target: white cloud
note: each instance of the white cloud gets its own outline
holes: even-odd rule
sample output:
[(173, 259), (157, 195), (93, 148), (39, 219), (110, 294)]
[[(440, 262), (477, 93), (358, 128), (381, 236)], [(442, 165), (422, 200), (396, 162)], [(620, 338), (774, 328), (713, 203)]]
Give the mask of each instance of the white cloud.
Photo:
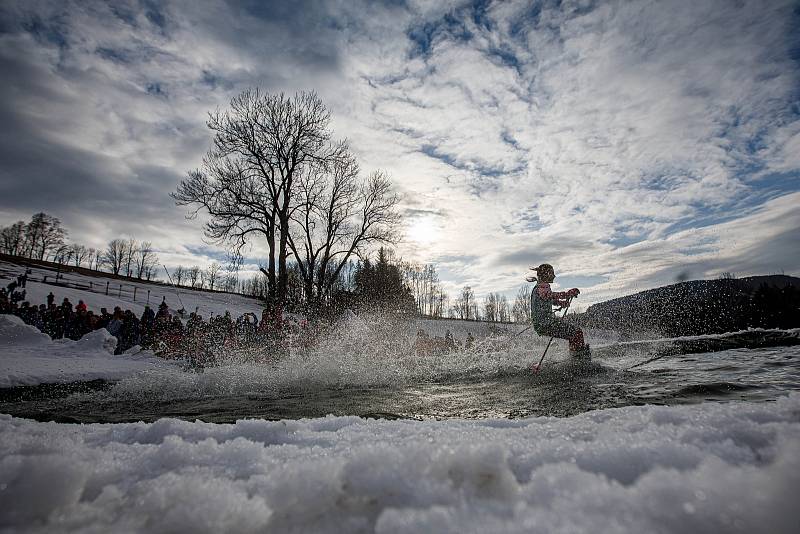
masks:
[[(800, 222), (786, 214), (787, 193), (796, 192), (800, 130), (796, 105), (800, 69), (789, 53), (796, 19), (790, 2), (660, 2), (644, 0), (591, 6), (565, 1), (560, 7), (522, 2), (496, 2), (478, 17), (465, 2), (412, 3), (410, 7), (376, 3), (253, 4), (247, 9), (222, 2), (159, 4), (160, 13), (150, 13), (137, 3), (13, 4), (0, 13), (18, 29), (1, 35), (2, 57), (22, 74), (7, 87), (4, 110), (23, 126), (31, 157), (59, 167), (65, 158), (41, 157), (48, 143), (75, 160), (61, 172), (68, 183), (49, 182), (55, 192), (82, 187), (62, 209), (74, 239), (100, 243), (138, 224), (157, 245), (181, 258), (202, 244), (199, 225), (187, 222), (166, 197), (186, 171), (198, 165), (210, 140), (204, 115), (249, 85), (272, 91), (316, 89), (331, 108), (336, 135), (349, 137), (365, 171), (387, 168), (406, 197), (406, 204), (437, 229), (434, 242), (401, 245), (401, 255), (425, 261), (440, 261), (458, 284), (472, 282), (479, 294), (497, 290), (513, 292), (526, 273), (526, 262), (552, 261), (563, 273), (612, 276), (595, 291), (604, 297), (669, 282), (672, 269), (690, 262), (701, 277), (722, 269), (748, 274), (773, 269), (800, 272), (800, 258), (761, 252), (774, 263), (742, 259), (726, 251), (748, 251), (800, 226)], [(24, 192), (25, 173), (42, 174), (35, 166), (9, 163), (2, 173)], [(8, 196), (1, 212), (20, 218), (37, 202)], [(719, 236), (748, 222), (754, 241), (745, 245)], [(770, 172), (787, 173), (781, 188), (770, 190)], [(694, 252), (703, 243), (716, 250), (714, 258)], [(786, 215), (769, 225), (760, 222), (774, 212)]]
[[(603, 6), (577, 17), (565, 11), (543, 9), (537, 24), (530, 20), (515, 37), (510, 31), (523, 14), (504, 5), (493, 12), (495, 26), (489, 31), (471, 22), (466, 14), (455, 14), (474, 35), (471, 40), (434, 38), (430, 54), (402, 84), (384, 84), (376, 90), (377, 109), (384, 128), (406, 128), (423, 134), (406, 138), (409, 144), (434, 144), (435, 155), (453, 164), (462, 180), (451, 180), (434, 202), (448, 208), (454, 232), (443, 232), (440, 247), (450, 255), (475, 253), (476, 241), (487, 259), (515, 249), (542, 250), (540, 261), (559, 259), (568, 270), (579, 263), (587, 274), (609, 271), (598, 259), (616, 249), (607, 243), (619, 235), (639, 236), (675, 266), (692, 259), (666, 247), (675, 223), (691, 227), (692, 221), (711, 214), (737, 216), (724, 211), (749, 193), (757, 173), (748, 169), (765, 163), (765, 158), (749, 147), (763, 135), (782, 135), (780, 150), (771, 151), (771, 168), (797, 171), (786, 121), (796, 128), (796, 117), (784, 118), (798, 82), (798, 70), (787, 54), (789, 4), (742, 3), (738, 6), (710, 2), (675, 5), (653, 2), (630, 2)], [(524, 275), (523, 262), (503, 276), (487, 275), (487, 261), (476, 261), (471, 273), (482, 291), (516, 285)], [(636, 283), (662, 284), (670, 279), (647, 280), (650, 270), (643, 265), (627, 273), (619, 291), (629, 291)], [(489, 45), (514, 51), (519, 66), (493, 63)], [(478, 176), (486, 167), (509, 172), (498, 176)], [(536, 220), (529, 231), (519, 220), (522, 213)], [(796, 272), (799, 260), (788, 259), (786, 268)], [(428, 176), (429, 183), (442, 182), (443, 174)], [(513, 172), (518, 161), (526, 165), (525, 173)], [(482, 195), (477, 198), (469, 185), (480, 187)], [(554, 250), (551, 243), (564, 243), (564, 250)], [(631, 262), (647, 260), (632, 253)]]

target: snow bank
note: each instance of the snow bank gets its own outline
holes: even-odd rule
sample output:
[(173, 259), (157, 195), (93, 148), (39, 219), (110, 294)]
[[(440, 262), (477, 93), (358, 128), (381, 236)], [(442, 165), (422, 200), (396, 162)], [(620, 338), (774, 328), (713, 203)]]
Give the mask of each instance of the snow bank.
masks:
[(15, 316), (5, 315), (0, 315), (0, 347), (5, 352), (10, 346), (27, 347), (41, 347), (51, 345), (51, 338), (37, 329), (25, 324), (22, 320)]
[(174, 369), (177, 363), (163, 360), (148, 352), (133, 354), (113, 355), (117, 340), (104, 329), (91, 332), (78, 341), (64, 340), (53, 341), (46, 335), (12, 315), (0, 315), (0, 387), (9, 387), (50, 383), (60, 383), (101, 379), (116, 380), (154, 369)]
[(769, 403), (739, 403), (673, 407), (631, 407), (592, 412), (567, 419), (541, 418), (511, 421), (378, 421), (349, 417), (273, 422), (246, 419), (230, 426), (164, 419), (152, 424), (60, 425), (0, 416), (0, 525), (17, 531), (38, 530), (245, 532), (654, 532), (794, 532), (800, 518), (796, 500), (800, 484), (800, 394)]

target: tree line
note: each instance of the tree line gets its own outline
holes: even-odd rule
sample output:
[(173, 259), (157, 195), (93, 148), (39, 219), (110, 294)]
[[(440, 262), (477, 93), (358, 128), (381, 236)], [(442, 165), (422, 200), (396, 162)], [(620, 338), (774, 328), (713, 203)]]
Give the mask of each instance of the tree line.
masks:
[[(340, 265), (327, 265), (325, 292), (312, 294), (313, 302), (308, 301), (307, 271), (296, 261), (286, 262), (286, 285), (284, 303), (289, 309), (308, 309), (309, 304), (339, 309), (348, 306), (388, 306), (406, 312), (434, 318), (454, 318), (495, 322), (528, 322), (530, 318), (530, 287), (522, 286), (512, 306), (503, 294), (489, 293), (481, 303), (470, 286), (465, 286), (452, 303), (439, 278), (435, 265), (410, 262), (395, 257), (390, 249), (380, 247), (374, 260), (366, 251)], [(36, 213), (29, 222), (20, 221), (0, 229), (0, 251), (6, 254), (86, 268), (146, 280), (158, 280), (159, 260), (151, 242), (127, 238), (112, 239), (103, 250), (67, 242), (68, 231), (58, 218), (44, 213)], [(214, 262), (206, 267), (177, 265), (168, 275), (168, 281), (179, 287), (230, 292), (265, 300), (271, 299), (268, 271), (262, 268), (260, 273), (242, 279), (237, 269)]]
[(468, 320), (495, 322), (506, 322), (529, 323), (531, 318), (530, 309), (531, 285), (524, 285), (519, 288), (513, 304), (510, 304), (507, 297), (499, 293), (490, 293), (480, 302), (477, 298), (471, 286), (467, 285), (463, 287), (458, 296), (453, 303), (449, 310), (449, 317)]
[(68, 231), (62, 224), (59, 218), (41, 212), (33, 215), (29, 222), (17, 221), (9, 226), (0, 228), (0, 251), (5, 254), (43, 261), (50, 261), (62, 265), (70, 265), (96, 270), (105, 269), (113, 274), (148, 280), (154, 279), (159, 260), (150, 241), (138, 241), (134, 238), (112, 239), (104, 249), (97, 249), (80, 244), (67, 242)]

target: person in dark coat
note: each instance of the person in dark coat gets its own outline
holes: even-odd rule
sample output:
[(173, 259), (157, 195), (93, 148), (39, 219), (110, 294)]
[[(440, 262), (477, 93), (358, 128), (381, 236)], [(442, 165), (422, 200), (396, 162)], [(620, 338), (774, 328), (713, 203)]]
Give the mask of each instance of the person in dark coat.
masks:
[(16, 304), (21, 302), (25, 300), (26, 296), (26, 289), (19, 289), (11, 293), (10, 300), (12, 304)]
[(51, 337), (54, 339), (60, 339), (64, 337), (65, 327), (65, 312), (63, 307), (57, 307), (53, 306), (52, 321), (53, 334)]
[(141, 342), (142, 346), (148, 347), (151, 346), (154, 340), (155, 320), (155, 314), (149, 306), (145, 306), (145, 309), (140, 319), (140, 324)]
[(33, 325), (42, 332), (46, 332), (46, 325), (47, 309), (44, 304), (40, 304), (36, 312), (34, 319)]
[(123, 315), (123, 319), (120, 344), (117, 348), (117, 354), (119, 354), (140, 343), (140, 323), (131, 310), (126, 310)]

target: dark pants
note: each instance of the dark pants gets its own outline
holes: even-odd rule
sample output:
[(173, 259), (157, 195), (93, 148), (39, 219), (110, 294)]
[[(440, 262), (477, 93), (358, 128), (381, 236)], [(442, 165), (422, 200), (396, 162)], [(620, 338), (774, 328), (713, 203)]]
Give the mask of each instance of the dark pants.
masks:
[(534, 323), (534, 328), (538, 335), (547, 336), (568, 340), (570, 345), (570, 350), (578, 350), (584, 347), (583, 331), (580, 328), (559, 318), (555, 318), (540, 324)]

